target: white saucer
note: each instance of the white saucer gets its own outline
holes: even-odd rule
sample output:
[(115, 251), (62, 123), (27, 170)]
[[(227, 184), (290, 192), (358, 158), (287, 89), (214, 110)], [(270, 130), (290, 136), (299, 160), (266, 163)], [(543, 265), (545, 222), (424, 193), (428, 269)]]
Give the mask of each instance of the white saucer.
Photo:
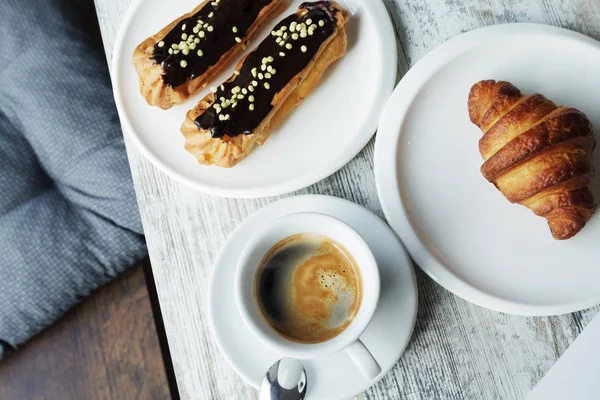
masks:
[(397, 362), (409, 341), (413, 330), (417, 312), (417, 290), (414, 272), (408, 255), (397, 237), (389, 227), (373, 213), (354, 203), (334, 197), (315, 195), (307, 195), (284, 199), (268, 205), (247, 218), (232, 234), (222, 248), (214, 264), (208, 292), (208, 319), (213, 335), (223, 355), (235, 371), (252, 386), (258, 388), (265, 372), (281, 356), (263, 345), (257, 338), (251, 335), (241, 318), (234, 300), (234, 276), (238, 258), (247, 240), (253, 233), (256, 226), (285, 215), (300, 212), (320, 212), (339, 218), (357, 231), (370, 246), (379, 264), (381, 279), (381, 295), (378, 308), (369, 326), (361, 338), (382, 366), (382, 373), (375, 379), (370, 381), (363, 377), (344, 352), (338, 353), (320, 360), (303, 361), (308, 377), (307, 400), (333, 400), (351, 397), (369, 388), (381, 379)]
[[(116, 40), (112, 68), (113, 87), (116, 103), (125, 131), (146, 157), (168, 175), (200, 191), (227, 197), (261, 197), (277, 195), (301, 189), (322, 180), (344, 166), (366, 145), (376, 131), (381, 112), (393, 89), (397, 68), (397, 56), (395, 36), (390, 18), (381, 0), (362, 1), (357, 13), (348, 22), (348, 53), (328, 70), (311, 95), (289, 114), (264, 145), (257, 148), (241, 163), (230, 169), (202, 166), (184, 148), (184, 139), (180, 131), (186, 112), (208, 93), (210, 86), (216, 86), (233, 74), (234, 64), (202, 91), (183, 104), (165, 111), (148, 105), (139, 93), (138, 78), (131, 61), (134, 49), (141, 41), (157, 32), (171, 21), (197, 6), (199, 0), (137, 0), (129, 9), (123, 21)], [(293, 0), (285, 11), (260, 32), (247, 51), (251, 50), (270, 33), (273, 26), (286, 16), (296, 11), (303, 0)]]
[[(572, 312), (600, 303), (600, 213), (596, 213), (581, 232), (571, 240), (557, 241), (552, 238), (546, 221), (524, 207), (509, 203), (496, 188), (481, 176), (480, 167), (483, 162), (478, 150), (478, 142), (483, 133), (469, 120), (467, 102), (470, 86), (482, 79), (506, 80), (516, 85), (524, 94), (541, 93), (558, 103), (586, 112), (599, 134), (600, 119), (600, 42), (575, 32), (555, 27), (535, 24), (507, 24), (483, 28), (463, 34), (447, 42), (423, 58), (404, 76), (384, 110), (375, 145), (375, 174), (380, 201), (390, 226), (398, 233), (416, 263), (440, 285), (469, 301), (494, 310), (521, 315), (546, 315)], [(597, 173), (591, 188), (600, 202), (600, 173)], [(596, 149), (594, 162), (596, 171), (600, 171), (600, 151)]]

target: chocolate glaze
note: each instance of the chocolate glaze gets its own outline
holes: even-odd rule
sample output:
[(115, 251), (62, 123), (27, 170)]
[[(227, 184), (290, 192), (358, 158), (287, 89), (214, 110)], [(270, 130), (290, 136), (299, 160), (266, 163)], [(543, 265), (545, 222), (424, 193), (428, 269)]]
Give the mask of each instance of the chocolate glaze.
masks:
[[(337, 9), (333, 8), (327, 0), (311, 3), (304, 3), (300, 8), (306, 11), (305, 15), (293, 14), (283, 20), (273, 30), (277, 31), (282, 27), (288, 27), (286, 31), (290, 35), (289, 27), (292, 22), (303, 23), (310, 19), (317, 27), (312, 35), (294, 40), (288, 38), (287, 43), (293, 44), (291, 49), (281, 46), (276, 42), (278, 36), (269, 35), (245, 60), (238, 75), (233, 79), (221, 85), (215, 94), (215, 103), (219, 104), (222, 97), (228, 99), (232, 98), (232, 89), (236, 87), (247, 88), (254, 81), (258, 82), (254, 92), (249, 92), (243, 99), (239, 99), (235, 108), (229, 107), (218, 113), (214, 106), (210, 107), (194, 121), (199, 129), (210, 130), (213, 138), (233, 137), (243, 134), (251, 134), (272, 109), (272, 102), (275, 95), (281, 90), (299, 73), (304, 69), (317, 53), (322, 43), (328, 39), (335, 31), (335, 13)], [(268, 64), (276, 70), (276, 74), (262, 80), (252, 74), (252, 68), (258, 68), (258, 72), (266, 73), (260, 69), (263, 58), (271, 56), (274, 60)], [(219, 114), (229, 114), (230, 118), (226, 120), (219, 120)], [(254, 103), (249, 102), (249, 95), (254, 96)], [(271, 86), (268, 90), (264, 85), (265, 81)], [(250, 104), (254, 104), (254, 111), (249, 110)], [(306, 52), (301, 51), (302, 46), (306, 46)], [(285, 57), (280, 56), (279, 52), (285, 52)], [(319, 26), (319, 21), (323, 21), (323, 26)]]
[(329, 1), (317, 1), (315, 2), (305, 2), (300, 5), (298, 9), (306, 9), (310, 11), (313, 10), (321, 10), (329, 16), (332, 21), (335, 19), (334, 15), (337, 10), (331, 7)]
[[(164, 72), (163, 77), (164, 82), (171, 87), (175, 87), (185, 83), (188, 78), (193, 79), (201, 75), (211, 66), (217, 64), (222, 55), (237, 43), (235, 37), (244, 38), (248, 29), (252, 26), (261, 10), (274, 0), (221, 0), (217, 6), (209, 2), (194, 15), (181, 21), (162, 39), (164, 46), (159, 48), (158, 43), (154, 46), (152, 59), (162, 67)], [(167, 50), (174, 44), (179, 44), (183, 33), (200, 38), (200, 43), (196, 44), (196, 49), (190, 51), (188, 55), (183, 55), (182, 53), (170, 55)], [(192, 29), (197, 25), (198, 19), (213, 26), (213, 32), (204, 29), (205, 37), (201, 39)], [(203, 56), (199, 57), (197, 53), (200, 48), (203, 52)], [(187, 65), (184, 69), (181, 65), (182, 60), (186, 61)], [(237, 32), (232, 32), (235, 25)], [(183, 25), (186, 25), (186, 29), (182, 30)], [(208, 17), (213, 12), (212, 18)]]

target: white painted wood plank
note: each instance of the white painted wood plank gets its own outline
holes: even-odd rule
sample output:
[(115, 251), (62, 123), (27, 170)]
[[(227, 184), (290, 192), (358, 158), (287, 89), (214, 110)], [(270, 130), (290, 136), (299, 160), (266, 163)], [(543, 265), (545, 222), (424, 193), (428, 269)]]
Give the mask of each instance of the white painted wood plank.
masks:
[[(418, 271), (420, 301), (418, 320), (414, 336), (403, 358), (380, 383), (357, 398), (370, 400), (397, 399), (522, 399), (540, 379), (598, 311), (600, 307), (564, 316), (548, 318), (527, 318), (505, 315), (480, 308), (454, 296)], [(220, 355), (207, 330), (205, 296), (212, 262), (228, 234), (249, 214), (276, 199), (230, 200), (197, 193), (171, 180), (146, 161), (126, 138), (128, 153), (139, 203), (181, 399), (255, 399), (256, 392), (236, 376)], [(560, 0), (384, 0), (396, 27), (400, 75), (433, 48), (461, 32), (496, 23), (532, 21), (567, 27), (600, 39), (600, 4), (595, 0), (564, 1)], [(299, 193), (318, 193), (339, 196), (361, 204), (382, 216), (372, 172), (373, 144), (372, 140), (355, 159), (333, 176)], [(131, 0), (95, 0), (107, 56), (110, 62), (116, 33)]]

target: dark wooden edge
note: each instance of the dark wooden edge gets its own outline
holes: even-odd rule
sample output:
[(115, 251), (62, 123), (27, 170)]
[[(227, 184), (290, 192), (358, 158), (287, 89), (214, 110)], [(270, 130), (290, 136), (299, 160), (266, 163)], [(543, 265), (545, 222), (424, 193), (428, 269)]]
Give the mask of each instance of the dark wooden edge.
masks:
[(172, 399), (176, 400), (180, 400), (180, 397), (175, 375), (164, 324), (161, 311), (150, 261), (146, 260), (143, 264), (143, 269), (148, 291), (149, 298), (155, 323), (156, 331), (162, 355), (170, 394)]

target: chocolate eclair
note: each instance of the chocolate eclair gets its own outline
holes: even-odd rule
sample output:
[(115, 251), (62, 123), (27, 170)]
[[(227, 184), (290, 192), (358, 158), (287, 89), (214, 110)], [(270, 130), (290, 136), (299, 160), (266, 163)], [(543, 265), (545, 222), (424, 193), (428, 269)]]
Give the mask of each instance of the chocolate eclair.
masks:
[(230, 65), (246, 48), (250, 39), (266, 24), (288, 7), (290, 0), (206, 0), (189, 13), (182, 16), (136, 47), (133, 56), (133, 63), (138, 74), (141, 93), (149, 104), (165, 109), (181, 103), (202, 89), (217, 75)]
[(188, 112), (181, 130), (186, 139), (185, 147), (201, 164), (233, 167), (248, 155), (256, 144), (263, 144), (275, 127), (279, 124), (286, 114), (310, 94), (324, 72), (333, 62), (346, 54), (347, 42), (345, 27), (350, 14), (334, 1), (304, 2), (296, 12), (280, 22), (266, 39), (238, 64), (233, 75), (220, 86), (211, 88), (211, 92), (198, 103), (196, 107)]

